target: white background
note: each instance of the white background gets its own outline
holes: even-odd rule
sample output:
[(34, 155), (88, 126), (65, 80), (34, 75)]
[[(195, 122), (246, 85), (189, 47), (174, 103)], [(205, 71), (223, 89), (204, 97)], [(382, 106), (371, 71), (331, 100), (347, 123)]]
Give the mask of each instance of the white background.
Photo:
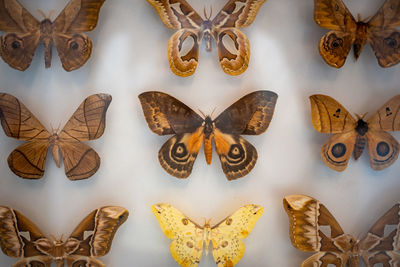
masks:
[[(287, 216), (282, 207), (282, 198), (286, 195), (303, 193), (317, 198), (329, 208), (346, 232), (361, 238), (376, 220), (400, 198), (400, 161), (385, 170), (377, 172), (370, 169), (367, 150), (357, 162), (352, 158), (346, 171), (338, 173), (325, 166), (320, 156), (320, 147), (329, 136), (317, 132), (312, 128), (308, 96), (312, 94), (323, 93), (334, 97), (353, 114), (372, 114), (389, 99), (400, 92), (400, 65), (386, 69), (380, 68), (369, 45), (365, 47), (357, 63), (350, 54), (345, 66), (338, 70), (326, 65), (318, 53), (317, 43), (326, 30), (317, 26), (313, 20), (313, 0), (270, 0), (264, 4), (253, 24), (244, 31), (251, 43), (251, 57), (249, 67), (242, 75), (235, 77), (225, 74), (219, 66), (215, 44), (212, 53), (206, 53), (204, 42), (201, 48), (198, 67), (193, 77), (180, 78), (170, 71), (166, 52), (168, 39), (174, 32), (164, 26), (153, 8), (144, 0), (107, 0), (101, 9), (98, 27), (88, 34), (93, 41), (93, 54), (85, 66), (70, 73), (63, 70), (55, 49), (51, 69), (44, 69), (43, 47), (39, 46), (30, 68), (24, 72), (14, 70), (0, 60), (0, 91), (11, 93), (22, 101), (48, 129), (63, 126), (84, 98), (93, 93), (104, 92), (112, 94), (113, 99), (107, 114), (107, 127), (102, 138), (88, 143), (98, 152), (102, 161), (99, 171), (88, 180), (72, 182), (66, 178), (63, 168), (58, 170), (49, 153), (44, 177), (37, 181), (23, 180), (12, 173), (7, 164), (7, 156), (22, 142), (7, 137), (0, 130), (0, 203), (20, 211), (34, 222), (47, 234), (66, 237), (90, 211), (104, 205), (120, 205), (130, 210), (130, 218), (117, 232), (110, 254), (100, 259), (108, 266), (177, 266), (168, 249), (170, 242), (163, 234), (150, 208), (153, 203), (166, 202), (172, 204), (200, 224), (210, 217), (216, 223), (245, 204), (252, 203), (264, 206), (265, 210), (250, 236), (245, 240), (246, 252), (238, 266), (297, 266), (311, 254), (295, 250), (289, 241)], [(215, 152), (212, 164), (208, 166), (201, 151), (189, 179), (179, 180), (166, 173), (158, 163), (157, 154), (160, 147), (170, 137), (160, 137), (150, 131), (144, 119), (137, 95), (143, 91), (159, 90), (175, 96), (195, 110), (199, 109), (208, 114), (215, 108), (214, 117), (243, 95), (259, 89), (272, 90), (279, 95), (274, 117), (267, 132), (259, 136), (244, 137), (257, 147), (259, 158), (254, 170), (243, 179), (231, 182), (226, 181)], [(345, 0), (346, 4), (356, 17), (359, 12), (362, 18), (374, 15), (384, 0)], [(22, 0), (22, 4), (39, 19), (38, 7), (48, 15), (51, 10), (61, 11), (68, 1)], [(227, 0), (191, 1), (192, 6), (203, 16), (203, 7), (212, 5), (214, 16)], [(16, 261), (0, 253), (0, 266), (9, 266)], [(215, 266), (211, 256), (202, 258), (200, 266)], [(395, 138), (400, 141), (400, 133), (394, 133)]]

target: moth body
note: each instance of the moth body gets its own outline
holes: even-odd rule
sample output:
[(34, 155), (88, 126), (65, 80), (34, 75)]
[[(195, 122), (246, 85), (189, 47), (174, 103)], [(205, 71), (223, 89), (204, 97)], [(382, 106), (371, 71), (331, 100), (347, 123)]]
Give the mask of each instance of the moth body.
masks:
[(359, 57), (363, 48), (365, 45), (367, 41), (367, 36), (368, 24), (362, 21), (358, 21), (357, 23), (357, 27), (355, 40), (353, 46), (353, 50), (355, 59), (357, 60)]
[(206, 44), (206, 51), (211, 52), (212, 50), (212, 46), (211, 42), (212, 38), (212, 22), (208, 19), (204, 21), (201, 26), (201, 30), (203, 34), (202, 35), (205, 40)]
[(56, 164), (57, 167), (60, 168), (60, 153), (61, 153), (59, 145), (59, 137), (57, 133), (53, 133), (49, 138), (49, 143), (51, 148), (53, 159)]
[(52, 51), (53, 37), (53, 23), (48, 19), (44, 19), (40, 24), (40, 40), (43, 42), (45, 50), (45, 67), (48, 68), (51, 66)]

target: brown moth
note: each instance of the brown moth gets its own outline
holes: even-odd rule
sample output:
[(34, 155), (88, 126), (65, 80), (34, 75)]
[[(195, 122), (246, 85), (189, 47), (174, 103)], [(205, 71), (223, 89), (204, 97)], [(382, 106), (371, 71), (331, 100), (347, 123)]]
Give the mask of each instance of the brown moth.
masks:
[[(221, 66), (225, 73), (232, 75), (238, 75), (244, 72), (248, 66), (250, 55), (250, 44), (248, 38), (237, 28), (249, 26), (254, 20), (261, 6), (267, 0), (229, 0), (228, 2), (216, 16), (213, 20), (210, 20), (211, 14), (204, 20), (199, 15), (185, 0), (147, 0), (156, 10), (162, 21), (168, 28), (177, 30), (170, 39), (168, 45), (168, 56), (171, 70), (177, 75), (184, 77), (192, 75), (195, 71), (198, 63), (199, 47), (204, 37), (207, 51), (211, 51), (211, 38), (215, 40), (218, 52), (219, 59)], [(190, 37), (193, 41), (193, 45), (187, 53), (183, 55), (183, 43)], [(233, 40), (234, 46), (231, 50), (223, 42), (224, 37)]]
[(386, 168), (395, 162), (398, 157), (400, 145), (388, 131), (400, 131), (400, 95), (393, 97), (366, 121), (364, 120), (364, 116), (357, 115), (357, 120), (354, 119), (347, 110), (334, 99), (325, 95), (310, 95), (312, 121), (314, 129), (322, 133), (330, 133), (334, 134), (325, 142), (321, 149), (321, 156), (327, 166), (337, 171), (341, 171), (345, 170), (347, 166), (352, 153), (357, 161), (367, 144), (370, 157), (370, 165), (375, 170), (381, 170)]
[(303, 195), (290, 195), (283, 198), (283, 205), (288, 215), (290, 222), (289, 232), (291, 241), (294, 247), (300, 250), (310, 252), (317, 252), (302, 263), (301, 267), (325, 267), (329, 266), (344, 267), (360, 267), (360, 256), (367, 267), (374, 267), (378, 266), (387, 267), (396, 267), (400, 266), (400, 203), (396, 204), (383, 215), (372, 227), (364, 238), (359, 240), (348, 234), (345, 234), (339, 224), (324, 205), (317, 200), (311, 197)]
[(26, 107), (16, 97), (2, 92), (0, 95), (0, 118), (3, 129), (6, 135), (17, 139), (28, 141), (15, 149), (8, 157), (8, 164), (11, 170), (17, 175), (23, 178), (30, 179), (37, 179), (43, 177), (48, 148), (50, 149), (57, 167), (60, 167), (61, 160), (60, 153), (63, 161), (66, 175), (71, 180), (77, 180), (89, 178), (97, 171), (100, 165), (100, 158), (94, 149), (80, 141), (87, 141), (96, 139), (102, 136), (105, 128), (105, 118), (106, 112), (112, 99), (110, 94), (95, 94), (90, 96), (84, 100), (60, 132), (49, 133), (44, 127)]
[(158, 156), (161, 166), (170, 174), (178, 178), (186, 178), (190, 175), (195, 160), (204, 141), (204, 151), (207, 163), (211, 165), (212, 155), (212, 140), (214, 139), (216, 151), (220, 159), (222, 168), (228, 180), (240, 178), (249, 173), (255, 165), (257, 158), (257, 150), (240, 135), (258, 135), (266, 131), (272, 118), (278, 94), (270, 91), (256, 91), (241, 98), (220, 114), (216, 119), (212, 120), (210, 116), (203, 118), (183, 103), (170, 95), (160, 92), (150, 91), (139, 95), (145, 118), (151, 130), (158, 135), (174, 135), (160, 148)]
[(390, 67), (399, 63), (400, 59), (400, 32), (396, 29), (400, 24), (400, 0), (387, 0), (373, 17), (367, 22), (360, 20), (356, 21), (350, 12), (341, 0), (314, 0), (314, 20), (320, 26), (332, 30), (326, 34), (320, 39), (319, 46), (319, 52), (326, 63), (333, 67), (339, 68), (343, 66), (352, 45), (354, 52), (354, 58), (358, 58), (366, 42), (369, 42), (376, 56), (381, 67)]
[(27, 218), (17, 211), (7, 207), (0, 206), (0, 245), (4, 254), (11, 257), (20, 258), (12, 267), (50, 267), (53, 260), (58, 267), (63, 267), (66, 263), (68, 267), (81, 267), (85, 266), (98, 267), (106, 267), (103, 263), (95, 258), (105, 256), (109, 252), (115, 234), (119, 227), (127, 220), (129, 213), (126, 209), (116, 206), (108, 206), (97, 209), (91, 212), (75, 229), (66, 241), (51, 239), (42, 233), (38, 227)]
[(52, 55), (51, 51), (53, 42), (56, 47), (63, 67), (67, 71), (71, 71), (79, 68), (90, 58), (92, 47), (92, 43), (89, 37), (81, 32), (91, 31), (96, 27), (100, 9), (105, 0), (70, 0), (64, 9), (53, 22), (47, 18), (40, 22), (34, 17), (16, 0), (0, 0), (0, 31), (7, 32), (1, 38), (0, 55), (7, 64), (18, 70), (23, 71), (29, 67), (38, 45), (42, 40), (45, 50), (45, 64), (46, 68), (50, 68)]

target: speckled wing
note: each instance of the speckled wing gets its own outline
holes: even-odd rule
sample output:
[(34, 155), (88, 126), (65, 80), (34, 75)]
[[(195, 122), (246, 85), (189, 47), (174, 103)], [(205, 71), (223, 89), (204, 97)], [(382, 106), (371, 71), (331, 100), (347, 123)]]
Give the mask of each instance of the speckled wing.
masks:
[(46, 254), (45, 248), (52, 248), (53, 244), (40, 230), (37, 226), (19, 212), (7, 207), (0, 206), (0, 245), (3, 253), (10, 257), (21, 258), (13, 266), (18, 267), (33, 266), (50, 267), (51, 265), (52, 258)]
[(197, 225), (178, 210), (169, 204), (160, 203), (152, 206), (153, 213), (157, 219), (164, 234), (170, 239), (172, 239), (172, 243), (170, 245), (170, 250), (173, 258), (180, 266), (187, 267), (197, 267), (201, 259), (203, 248), (203, 228)]
[[(345, 234), (338, 223), (325, 206), (315, 199), (304, 195), (290, 195), (283, 198), (283, 205), (285, 210), (288, 215), (290, 223), (289, 228), (290, 239), (294, 247), (300, 250), (310, 252), (318, 252), (304, 261), (301, 266), (304, 267), (317, 267), (328, 266), (330, 263), (340, 267), (346, 266), (347, 258), (344, 254), (345, 248), (349, 246), (350, 236)], [(329, 232), (325, 228), (329, 226)]]
[(373, 226), (369, 231), (365, 238), (362, 239), (359, 244), (362, 259), (366, 264), (366, 266), (370, 267), (381, 264), (384, 266), (400, 266), (400, 203), (396, 203), (393, 207), (384, 214)]
[(119, 227), (127, 220), (129, 213), (125, 208), (116, 206), (106, 206), (93, 211), (79, 224), (66, 241), (64, 245), (67, 254), (66, 259), (68, 267), (92, 266), (95, 267), (106, 267), (95, 257), (101, 257), (107, 254), (111, 247), (114, 236)]
[(228, 266), (234, 266), (239, 262), (243, 255), (245, 250), (245, 246), (242, 240), (248, 236), (264, 211), (263, 207), (256, 205), (247, 205), (242, 207), (234, 213), (212, 228), (211, 233), (211, 239), (213, 248), (212, 253), (217, 266), (221, 267)]

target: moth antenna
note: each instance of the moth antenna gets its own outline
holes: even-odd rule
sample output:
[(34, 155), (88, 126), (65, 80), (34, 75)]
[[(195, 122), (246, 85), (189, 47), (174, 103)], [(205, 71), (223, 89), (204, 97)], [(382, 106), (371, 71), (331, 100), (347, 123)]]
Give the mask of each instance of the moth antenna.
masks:
[(63, 234), (61, 234), (60, 241), (61, 243), (63, 240)]
[(204, 10), (203, 10), (205, 18), (207, 19), (205, 20), (210, 20), (210, 19), (212, 15), (212, 6), (210, 6), (210, 14), (208, 17), (206, 12), (206, 8), (204, 5)]
[(60, 122), (57, 128), (57, 134), (59, 132), (61, 125), (61, 124)]
[(199, 109), (198, 109), (201, 114), (203, 117), (204, 120), (206, 116), (200, 109)]
[(216, 109), (216, 108), (215, 106), (211, 113), (210, 117), (212, 118), (213, 115)]
[(368, 113), (367, 111), (366, 113), (364, 113), (361, 117), (361, 119), (364, 119)]
[(50, 236), (55, 242), (57, 239), (54, 235), (50, 235)]
[(45, 13), (40, 9), (37, 10), (40, 15), (45, 19), (47, 18)]
[(52, 18), (55, 13), (57, 11), (53, 9), (51, 11), (50, 9), (49, 16), (48, 18), (51, 19), (51, 16)]
[(213, 12), (212, 7), (212, 6), (210, 6), (210, 20), (212, 16), (212, 10)]

